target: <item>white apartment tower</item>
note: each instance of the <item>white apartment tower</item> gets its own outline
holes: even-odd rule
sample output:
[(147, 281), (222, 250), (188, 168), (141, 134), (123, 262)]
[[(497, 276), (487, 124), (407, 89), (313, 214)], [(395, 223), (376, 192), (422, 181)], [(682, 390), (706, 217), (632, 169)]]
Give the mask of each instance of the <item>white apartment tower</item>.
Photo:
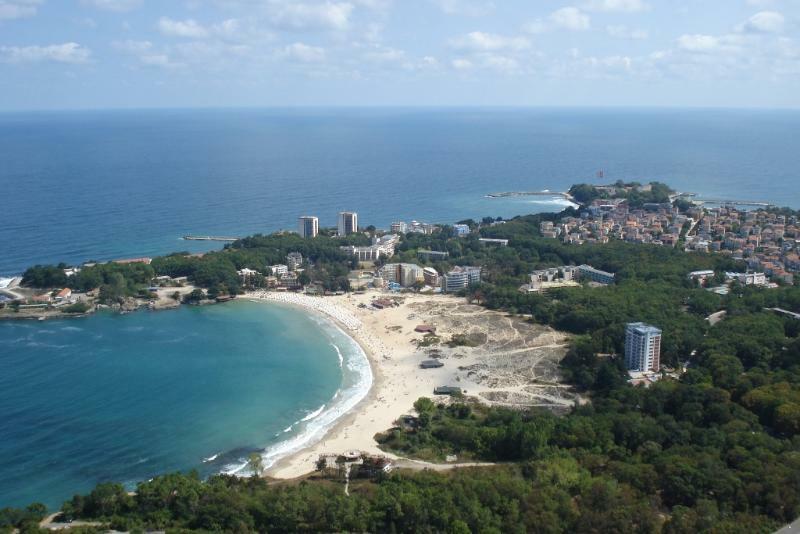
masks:
[(338, 214), (338, 236), (344, 236), (358, 232), (358, 215), (354, 212), (343, 211)]
[(626, 367), (629, 371), (648, 372), (658, 372), (660, 369), (660, 355), (662, 331), (655, 327), (641, 323), (630, 323), (626, 326), (625, 349), (625, 361)]
[(306, 238), (313, 238), (317, 236), (319, 231), (319, 226), (318, 217), (314, 216), (303, 216), (299, 218), (298, 225), (298, 232), (301, 237)]

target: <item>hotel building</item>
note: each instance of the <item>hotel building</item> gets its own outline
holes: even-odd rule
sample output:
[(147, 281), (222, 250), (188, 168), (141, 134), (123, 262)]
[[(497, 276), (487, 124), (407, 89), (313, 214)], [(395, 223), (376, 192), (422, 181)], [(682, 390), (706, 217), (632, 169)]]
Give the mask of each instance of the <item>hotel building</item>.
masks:
[(662, 331), (655, 327), (641, 323), (630, 323), (626, 326), (625, 349), (625, 361), (626, 367), (629, 371), (646, 372), (658, 372), (660, 369), (660, 355)]
[(344, 236), (358, 232), (358, 215), (354, 212), (343, 211), (338, 214), (338, 221), (337, 228), (339, 236)]
[(318, 217), (314, 216), (301, 216), (298, 221), (298, 233), (303, 238), (313, 238), (317, 236), (319, 231), (319, 226)]

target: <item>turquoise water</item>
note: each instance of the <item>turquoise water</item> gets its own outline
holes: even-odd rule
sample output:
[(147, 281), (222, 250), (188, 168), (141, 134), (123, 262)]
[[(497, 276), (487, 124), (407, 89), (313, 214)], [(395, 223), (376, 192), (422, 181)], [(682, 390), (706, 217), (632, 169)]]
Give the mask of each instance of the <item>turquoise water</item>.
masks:
[[(175, 470), (197, 469), (203, 474), (237, 470), (252, 451), (264, 449), (284, 453), (310, 437), (335, 418), (342, 403), (356, 394), (364, 377), (355, 372), (364, 357), (349, 338), (331, 324), (294, 308), (275, 304), (236, 302), (208, 307), (183, 307), (176, 311), (139, 312), (123, 316), (108, 313), (82, 319), (0, 323), (0, 507), (42, 501), (54, 508), (77, 491), (82, 493), (102, 481), (119, 481), (131, 486), (154, 475)], [(341, 366), (337, 347), (342, 351), (345, 366)]]

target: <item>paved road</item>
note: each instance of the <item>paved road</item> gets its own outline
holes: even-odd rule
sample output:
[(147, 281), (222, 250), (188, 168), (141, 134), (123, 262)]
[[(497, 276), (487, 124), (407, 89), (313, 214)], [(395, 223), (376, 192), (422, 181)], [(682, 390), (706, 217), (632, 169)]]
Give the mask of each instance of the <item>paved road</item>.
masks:
[(790, 524), (778, 530), (775, 534), (795, 534), (800, 533), (800, 519), (797, 520)]

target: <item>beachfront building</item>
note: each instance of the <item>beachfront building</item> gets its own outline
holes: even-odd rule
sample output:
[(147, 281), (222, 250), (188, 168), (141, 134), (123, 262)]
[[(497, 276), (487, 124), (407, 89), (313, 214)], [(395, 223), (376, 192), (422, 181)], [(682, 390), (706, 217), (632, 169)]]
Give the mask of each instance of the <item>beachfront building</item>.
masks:
[(402, 221), (399, 221), (391, 223), (390, 230), (392, 234), (401, 234), (407, 232), (407, 224)]
[(57, 301), (63, 301), (68, 300), (71, 298), (72, 294), (72, 290), (69, 288), (63, 288), (56, 294), (55, 299)]
[(615, 274), (603, 271), (595, 268), (589, 265), (583, 265), (577, 267), (581, 278), (590, 280), (597, 283), (607, 285), (613, 284), (615, 280)]
[(397, 284), (402, 287), (412, 287), (418, 282), (424, 282), (424, 273), (422, 267), (415, 264), (401, 263), (391, 263), (383, 266), (379, 272), (379, 277), (390, 285)]
[(343, 211), (338, 214), (337, 232), (339, 236), (344, 236), (358, 232), (358, 215), (354, 212)]
[(302, 265), (303, 261), (303, 257), (301, 253), (297, 252), (291, 252), (287, 254), (286, 262), (287, 260), (287, 265), (290, 271), (294, 271)]
[(662, 331), (656, 327), (640, 323), (630, 323), (626, 325), (625, 347), (625, 361), (626, 367), (629, 371), (640, 372), (658, 372), (660, 369), (660, 356)]
[(318, 217), (314, 216), (301, 216), (298, 220), (298, 233), (303, 238), (313, 238), (317, 236), (319, 231), (319, 224)]
[(455, 237), (465, 237), (469, 235), (471, 231), (469, 226), (466, 224), (454, 224), (453, 227), (453, 232)]
[(423, 275), (425, 284), (432, 287), (438, 287), (440, 284), (440, 277), (438, 272), (434, 268), (430, 267), (424, 267), (423, 270)]
[(280, 278), (288, 273), (289, 269), (287, 265), (280, 264), (274, 265), (269, 267), (270, 270), (273, 276)]
[(243, 286), (252, 286), (257, 281), (260, 274), (258, 271), (246, 268), (237, 271)]
[(466, 289), (471, 285), (480, 284), (481, 280), (481, 268), (472, 266), (457, 266), (444, 275), (442, 282), (442, 290), (447, 293), (457, 292)]

